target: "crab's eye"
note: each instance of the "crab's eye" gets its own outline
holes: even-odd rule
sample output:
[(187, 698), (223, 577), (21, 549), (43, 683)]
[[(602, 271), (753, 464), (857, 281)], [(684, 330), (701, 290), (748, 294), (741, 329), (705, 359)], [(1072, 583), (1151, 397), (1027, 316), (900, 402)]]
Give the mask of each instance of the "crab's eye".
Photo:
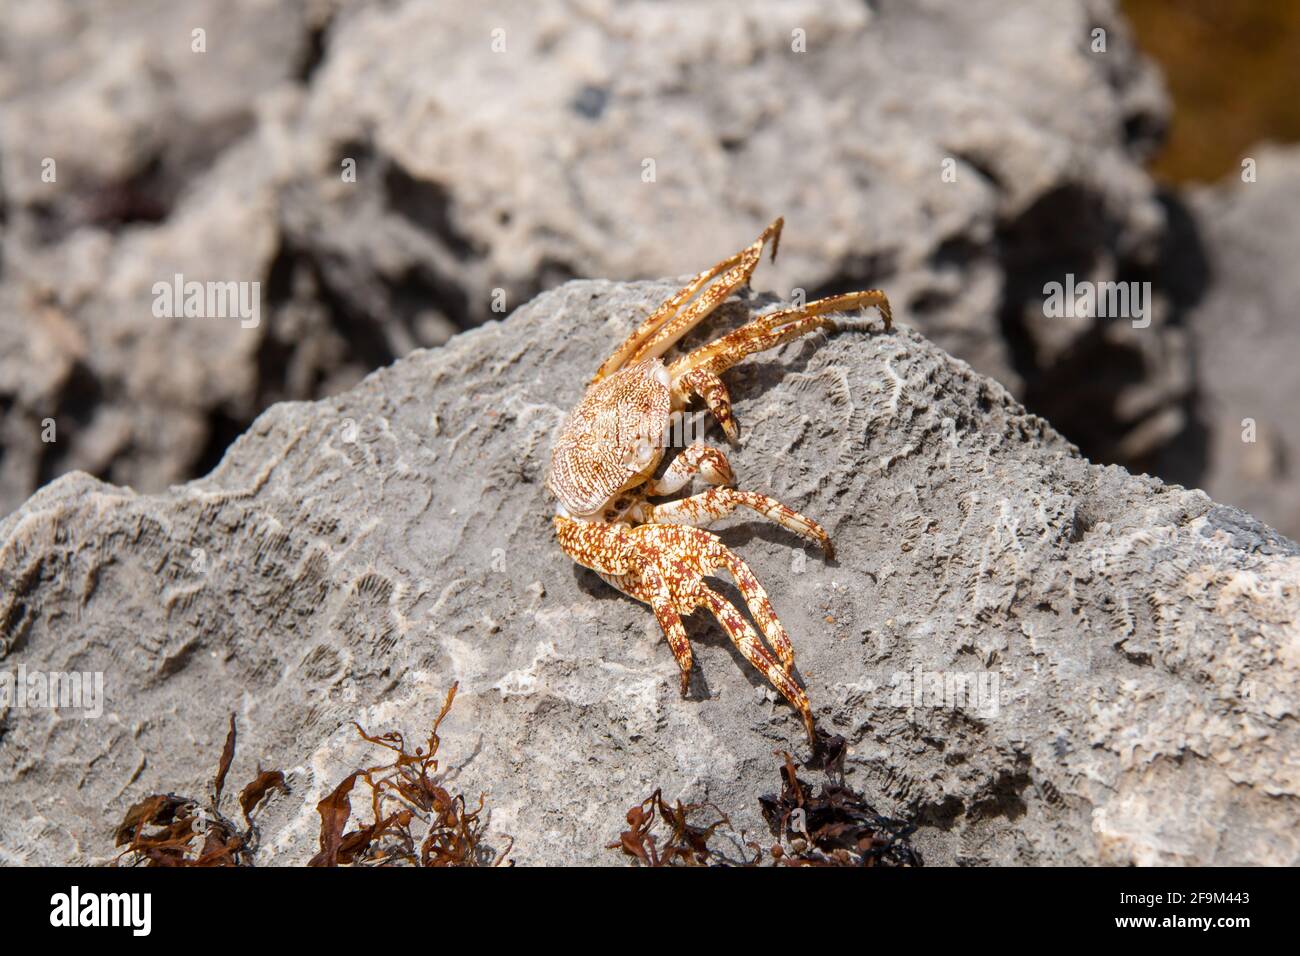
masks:
[(650, 441), (644, 438), (640, 438), (632, 445), (628, 449), (624, 457), (624, 463), (630, 467), (638, 470), (645, 467), (652, 461), (654, 453), (654, 446)]

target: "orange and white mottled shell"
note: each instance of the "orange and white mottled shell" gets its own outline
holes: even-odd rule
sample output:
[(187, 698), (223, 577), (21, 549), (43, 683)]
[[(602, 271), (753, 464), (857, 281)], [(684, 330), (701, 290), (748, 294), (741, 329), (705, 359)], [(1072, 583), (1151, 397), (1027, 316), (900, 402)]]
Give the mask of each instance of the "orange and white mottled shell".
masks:
[(574, 517), (592, 516), (602, 511), (620, 493), (652, 475), (664, 451), (663, 437), (669, 424), (672, 406), (669, 375), (661, 360), (651, 359), (629, 366), (593, 383), (566, 421), (554, 448), (546, 483), (563, 508)]

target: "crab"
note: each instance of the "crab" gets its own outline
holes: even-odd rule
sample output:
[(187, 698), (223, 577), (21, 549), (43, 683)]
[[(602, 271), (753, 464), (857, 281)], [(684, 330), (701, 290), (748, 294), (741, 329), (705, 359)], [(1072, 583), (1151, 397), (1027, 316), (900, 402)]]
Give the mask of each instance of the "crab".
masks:
[[(819, 329), (837, 330), (833, 314), (875, 306), (887, 330), (892, 328), (891, 308), (883, 291), (871, 290), (841, 295), (763, 314), (701, 347), (665, 362), (664, 356), (738, 289), (748, 284), (769, 240), (774, 260), (784, 221), (778, 217), (748, 247), (698, 274), (660, 306), (601, 364), (578, 406), (569, 414), (554, 447), (545, 485), (558, 501), (553, 522), (559, 545), (566, 555), (652, 610), (680, 668), (682, 697), (687, 696), (694, 657), (682, 619), (701, 608), (715, 616), (736, 648), (799, 713), (811, 744), (816, 745), (815, 721), (807, 695), (794, 676), (794, 650), (765, 590), (744, 560), (702, 527), (744, 507), (819, 545), (828, 561), (834, 556), (830, 538), (820, 524), (764, 494), (737, 488), (733, 470), (722, 450), (697, 441), (686, 446), (656, 479), (674, 420), (701, 399), (733, 445), (739, 441), (739, 429), (722, 373), (745, 358)], [(767, 645), (738, 608), (706, 583), (704, 578), (722, 569), (731, 575)], [(710, 487), (698, 494), (663, 502), (699, 477)]]

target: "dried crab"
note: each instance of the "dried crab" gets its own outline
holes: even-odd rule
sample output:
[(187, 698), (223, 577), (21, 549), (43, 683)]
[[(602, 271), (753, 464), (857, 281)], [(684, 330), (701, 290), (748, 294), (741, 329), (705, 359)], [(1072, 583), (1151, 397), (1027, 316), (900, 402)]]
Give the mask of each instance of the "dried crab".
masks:
[[(698, 527), (744, 506), (819, 544), (829, 560), (832, 554), (831, 540), (820, 524), (761, 493), (736, 489), (732, 468), (722, 452), (699, 441), (685, 447), (658, 479), (653, 477), (664, 455), (672, 421), (700, 397), (733, 443), (740, 436), (722, 373), (749, 355), (771, 349), (817, 329), (838, 329), (830, 314), (875, 306), (889, 329), (892, 324), (890, 305), (881, 290), (871, 290), (821, 299), (798, 307), (770, 312), (666, 364), (661, 357), (749, 280), (770, 240), (774, 260), (784, 220), (778, 218), (749, 247), (700, 273), (650, 315), (600, 367), (580, 403), (568, 417), (554, 449), (546, 483), (558, 501), (554, 524), (560, 546), (569, 557), (652, 609), (681, 669), (681, 695), (687, 695), (693, 654), (681, 618), (705, 607), (716, 617), (741, 654), (799, 711), (811, 742), (815, 742), (814, 721), (807, 696), (793, 675), (794, 649), (763, 588), (746, 563), (713, 534)], [(731, 573), (768, 646), (735, 606), (703, 582), (703, 577), (721, 568)], [(676, 494), (697, 475), (713, 487), (697, 495), (658, 503), (649, 500)]]

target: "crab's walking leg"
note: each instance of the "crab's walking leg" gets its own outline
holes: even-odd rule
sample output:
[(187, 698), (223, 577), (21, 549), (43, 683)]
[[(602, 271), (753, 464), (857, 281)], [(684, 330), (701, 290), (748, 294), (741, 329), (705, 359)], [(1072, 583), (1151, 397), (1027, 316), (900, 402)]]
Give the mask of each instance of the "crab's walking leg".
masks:
[(557, 515), (553, 519), (558, 542), (562, 550), (575, 562), (600, 574), (618, 576), (627, 574), (631, 569), (632, 548), (628, 539), (628, 528), (622, 525), (600, 524)]
[(751, 354), (771, 349), (818, 328), (838, 328), (837, 323), (826, 315), (871, 306), (879, 308), (887, 329), (892, 327), (892, 314), (886, 295), (881, 290), (869, 290), (817, 300), (800, 308), (782, 310), (760, 316), (745, 325), (678, 359), (668, 367), (674, 383), (700, 368), (717, 376)]
[[(706, 606), (718, 619), (737, 648), (800, 713), (812, 743), (815, 725), (807, 695), (792, 677), (793, 649), (764, 589), (743, 560), (728, 549), (717, 536), (698, 528), (667, 525), (644, 525), (632, 527), (583, 522), (557, 514), (554, 523), (560, 545), (569, 556), (633, 598), (651, 606), (680, 666), (683, 695), (687, 692), (692, 655), (680, 615)], [(701, 575), (723, 567), (734, 577), (749, 610), (772, 649), (765, 647), (753, 628), (735, 607), (702, 583)]]
[(686, 447), (671, 463), (659, 479), (648, 482), (645, 486), (645, 494), (656, 497), (674, 494), (688, 483), (691, 477), (697, 473), (711, 485), (730, 485), (735, 483), (734, 473), (725, 455), (719, 450), (697, 441)]
[(794, 653), (789, 637), (771, 605), (768, 595), (747, 564), (738, 556), (724, 546), (719, 545), (721, 564), (731, 573), (751, 613), (767, 640), (788, 672), (794, 665)]
[(706, 585), (700, 584), (698, 591), (700, 600), (719, 621), (738, 650), (799, 712), (805, 725), (810, 743), (815, 744), (814, 720), (806, 694), (790, 675), (787, 668), (778, 663), (761, 643), (753, 628), (734, 606)]
[(729, 514), (738, 506), (747, 507), (791, 531), (820, 545), (829, 560), (833, 555), (833, 546), (827, 533), (817, 522), (791, 509), (775, 499), (756, 492), (720, 487), (684, 499), (652, 505), (643, 511), (645, 521), (653, 523), (704, 526)]
[(682, 696), (687, 694), (693, 661), (692, 652), (680, 614), (674, 601), (672, 583), (654, 563), (654, 555), (637, 554), (624, 527), (580, 522), (557, 516), (554, 523), (562, 550), (578, 563), (595, 571), (612, 586), (638, 600), (650, 605), (680, 668)]
[[(735, 290), (749, 281), (761, 258), (763, 246), (772, 240), (772, 259), (776, 256), (783, 219), (777, 217), (750, 246), (697, 275), (684, 287), (667, 300), (638, 327), (600, 367), (592, 381), (598, 381), (626, 366), (649, 357), (659, 357), (711, 313)], [(695, 301), (686, 305), (703, 287), (720, 275), (720, 281), (706, 289)]]
[(687, 696), (689, 688), (689, 677), (693, 664), (693, 655), (681, 616), (674, 600), (671, 588), (662, 574), (652, 566), (648, 566), (641, 571), (625, 575), (614, 575), (598, 572), (600, 577), (613, 587), (632, 598), (650, 606), (680, 668), (680, 690), (683, 697)]
[(694, 393), (704, 399), (731, 442), (739, 439), (739, 429), (732, 410), (728, 392), (718, 376), (747, 356), (771, 349), (819, 328), (838, 328), (837, 323), (826, 314), (870, 306), (880, 309), (886, 329), (892, 328), (892, 312), (885, 294), (878, 289), (819, 299), (800, 308), (782, 310), (764, 315), (704, 346), (679, 358), (668, 366), (676, 403), (686, 404)]
[[(667, 640), (680, 669), (680, 690), (683, 697), (687, 696), (693, 660), (692, 652), (681, 617), (674, 603), (671, 589), (661, 573), (652, 566), (646, 564), (641, 573), (638, 591), (646, 597)], [(625, 591), (635, 598), (636, 593)], [(621, 584), (615, 585), (625, 590)]]
[(728, 440), (733, 443), (739, 442), (739, 429), (734, 417), (729, 393), (724, 384), (717, 375), (705, 368), (698, 368), (688, 372), (677, 382), (676, 393), (683, 407), (688, 404), (692, 395), (698, 395), (703, 399), (723, 430)]

